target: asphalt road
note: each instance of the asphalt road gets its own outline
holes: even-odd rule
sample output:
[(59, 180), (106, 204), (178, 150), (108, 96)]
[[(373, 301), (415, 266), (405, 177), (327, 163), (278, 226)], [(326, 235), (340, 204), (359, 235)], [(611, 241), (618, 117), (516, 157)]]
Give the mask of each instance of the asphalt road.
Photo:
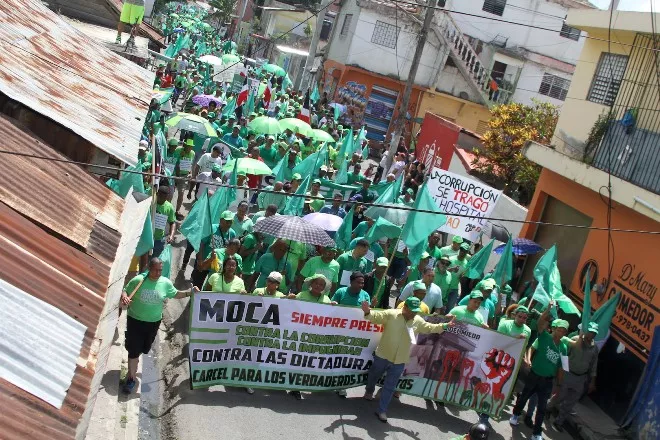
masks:
[[(335, 439), (353, 440), (362, 439), (415, 439), (419, 440), (448, 439), (465, 434), (478, 417), (475, 412), (451, 407), (438, 407), (420, 398), (402, 395), (400, 400), (393, 400), (388, 412), (389, 421), (386, 425), (375, 418), (376, 401), (369, 402), (362, 399), (364, 387), (348, 389), (348, 398), (342, 399), (332, 392), (302, 394), (305, 400), (299, 401), (282, 391), (256, 390), (255, 395), (248, 395), (244, 389), (218, 386), (193, 391), (189, 387), (189, 371), (187, 357), (188, 300), (170, 300), (166, 306), (156, 361), (161, 379), (158, 388), (162, 393), (159, 407), (149, 417), (160, 422), (160, 438), (180, 440), (218, 439)], [(493, 429), (488, 440), (528, 439), (532, 431), (522, 424), (514, 429), (508, 424), (509, 406), (502, 422), (492, 422)], [(192, 266), (179, 273), (186, 241), (178, 234), (173, 247), (172, 278), (179, 289), (189, 287), (189, 277)], [(543, 438), (555, 440), (568, 440), (574, 437), (566, 433), (558, 433), (548, 425)], [(186, 200), (183, 208), (190, 208)]]

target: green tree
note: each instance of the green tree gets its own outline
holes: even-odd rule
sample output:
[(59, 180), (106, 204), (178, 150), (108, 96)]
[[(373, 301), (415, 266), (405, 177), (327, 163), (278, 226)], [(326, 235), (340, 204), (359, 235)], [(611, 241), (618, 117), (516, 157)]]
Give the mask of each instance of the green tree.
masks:
[(233, 14), (237, 4), (237, 0), (211, 0), (207, 3), (216, 10), (211, 14), (211, 18), (213, 18), (219, 21), (220, 24), (228, 23), (232, 14)]
[[(532, 195), (540, 174), (541, 167), (528, 159), (523, 154), (522, 149), (527, 141), (534, 141), (544, 145), (549, 145), (554, 132), (558, 117), (558, 108), (552, 104), (535, 101), (531, 106), (515, 103), (505, 104), (494, 107), (491, 111), (491, 117), (488, 123), (488, 129), (483, 137), (483, 148), (473, 150), (475, 157), (472, 164), (476, 170), (493, 179), (504, 183), (504, 190), (506, 194), (518, 198), (526, 199)], [(519, 189), (523, 194), (519, 195)]]

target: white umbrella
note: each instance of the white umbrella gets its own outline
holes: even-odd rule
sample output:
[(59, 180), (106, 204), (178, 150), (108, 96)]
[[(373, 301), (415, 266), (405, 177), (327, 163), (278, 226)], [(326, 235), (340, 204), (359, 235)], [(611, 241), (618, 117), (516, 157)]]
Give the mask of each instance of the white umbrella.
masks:
[(199, 61), (210, 64), (211, 65), (218, 65), (218, 66), (222, 65), (222, 59), (216, 56), (207, 54), (199, 58)]

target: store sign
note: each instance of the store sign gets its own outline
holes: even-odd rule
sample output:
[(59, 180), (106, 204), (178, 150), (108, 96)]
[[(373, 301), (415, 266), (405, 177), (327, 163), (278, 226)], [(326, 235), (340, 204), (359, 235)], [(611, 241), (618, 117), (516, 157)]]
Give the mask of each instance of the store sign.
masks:
[(415, 153), (418, 160), (425, 164), (425, 169), (427, 172), (435, 168), (448, 169), (454, 152), (454, 146), (457, 142), (460, 131), (460, 127), (441, 117), (432, 113), (427, 112), (423, 120), (421, 130), (418, 139)]

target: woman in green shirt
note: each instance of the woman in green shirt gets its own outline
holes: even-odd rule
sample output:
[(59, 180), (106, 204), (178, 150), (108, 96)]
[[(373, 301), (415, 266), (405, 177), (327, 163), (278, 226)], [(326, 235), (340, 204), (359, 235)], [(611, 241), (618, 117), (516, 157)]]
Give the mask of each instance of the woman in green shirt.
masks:
[(238, 264), (235, 257), (226, 257), (221, 271), (210, 276), (204, 287), (204, 291), (210, 291), (226, 293), (241, 293), (245, 291), (245, 286), (243, 280), (236, 275)]
[(278, 289), (283, 277), (279, 272), (271, 272), (266, 281), (266, 287), (262, 288), (258, 288), (253, 291), (251, 295), (258, 296), (278, 298), (282, 298), (286, 296), (281, 292)]
[(288, 299), (297, 299), (302, 301), (319, 303), (324, 304), (331, 304), (332, 302), (327, 294), (331, 284), (329, 280), (324, 275), (316, 274), (304, 280), (304, 286), (307, 285), (307, 289), (304, 290), (297, 294), (289, 294)]

